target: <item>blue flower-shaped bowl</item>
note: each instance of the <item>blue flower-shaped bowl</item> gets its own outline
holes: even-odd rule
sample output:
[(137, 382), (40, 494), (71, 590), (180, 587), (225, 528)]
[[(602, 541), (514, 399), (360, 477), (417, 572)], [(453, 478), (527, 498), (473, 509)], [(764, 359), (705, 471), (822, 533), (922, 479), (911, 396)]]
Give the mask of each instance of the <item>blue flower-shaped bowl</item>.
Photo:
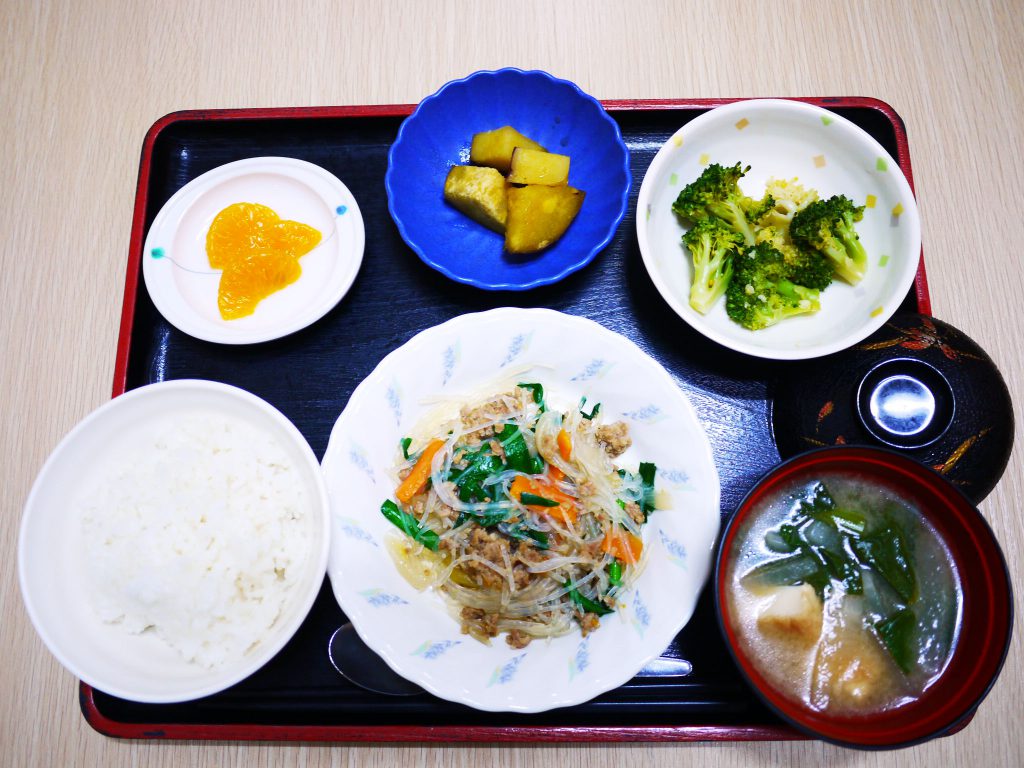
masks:
[[(390, 152), (385, 182), (391, 214), (404, 240), (427, 264), (453, 280), (489, 290), (524, 290), (557, 282), (588, 264), (611, 240), (627, 209), (630, 185), (629, 154), (616, 123), (596, 100), (571, 83), (542, 72), (508, 68), (495, 71), (482, 71), (449, 83), (422, 101), (402, 125)], [(473, 134), (509, 125), (552, 151), (571, 156), (569, 184), (587, 193), (580, 213), (560, 240), (544, 251), (524, 256), (504, 253), (502, 236), (481, 226), (447, 204), (443, 198), (444, 182), (451, 165), (468, 164)]]

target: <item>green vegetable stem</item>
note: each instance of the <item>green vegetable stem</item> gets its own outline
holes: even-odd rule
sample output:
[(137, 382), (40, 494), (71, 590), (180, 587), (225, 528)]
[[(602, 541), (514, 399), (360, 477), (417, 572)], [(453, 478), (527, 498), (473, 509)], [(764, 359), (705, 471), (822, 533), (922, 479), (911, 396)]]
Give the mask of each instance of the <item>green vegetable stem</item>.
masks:
[(385, 518), (417, 542), (434, 551), (438, 551), (439, 539), (438, 534), (431, 530), (423, 528), (413, 516), (401, 510), (394, 501), (386, 500), (381, 507), (381, 511)]

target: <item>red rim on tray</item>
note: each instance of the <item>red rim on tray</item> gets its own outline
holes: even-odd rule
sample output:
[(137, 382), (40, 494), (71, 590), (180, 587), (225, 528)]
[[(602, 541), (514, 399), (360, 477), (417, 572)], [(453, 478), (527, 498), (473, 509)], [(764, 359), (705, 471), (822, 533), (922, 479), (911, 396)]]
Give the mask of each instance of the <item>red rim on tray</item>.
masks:
[[(753, 719), (688, 715), (686, 708), (652, 708), (621, 719), (602, 701), (601, 714), (584, 722), (554, 716), (541, 723), (528, 719), (488, 717), (472, 712), (464, 718), (447, 717), (425, 724), (415, 718), (303, 719), (293, 711), (278, 718), (277, 704), (263, 702), (258, 718), (232, 714), (231, 702), (250, 692), (227, 693), (227, 699), (203, 704), (201, 712), (134, 709), (82, 684), (79, 698), (87, 723), (106, 735), (129, 738), (336, 741), (430, 741), (443, 742), (784, 740), (806, 737), (759, 706)], [(142, 149), (113, 382), (113, 396), (155, 378), (180, 376), (167, 354), (167, 339), (155, 336), (152, 309), (139, 287), (146, 231), (161, 201), (183, 182), (160, 165), (171, 152), (184, 157), (189, 131), (206, 126), (214, 138), (208, 160), (223, 157), (222, 163), (246, 154), (232, 145), (232, 136), (256, 124), (264, 127), (285, 154), (301, 153), (292, 129), (296, 122), (332, 133), (360, 119), (366, 124), (396, 123), (413, 112), (415, 104), (344, 107), (189, 111), (170, 114), (157, 121), (146, 135)], [(889, 137), (891, 150), (910, 184), (914, 187), (907, 138), (902, 121), (889, 105), (873, 98), (805, 98), (799, 100), (829, 109), (856, 110), (872, 129)], [(661, 125), (670, 112), (697, 113), (738, 100), (734, 99), (678, 99), (674, 100), (610, 100), (601, 103), (624, 130), (650, 132), (649, 125)], [(606, 275), (601, 283), (601, 265), (614, 257), (630, 270), (629, 283), (637, 288), (627, 256), (631, 246), (620, 229), (605, 253), (592, 265), (555, 288), (538, 289), (537, 300), (542, 303), (565, 303), (588, 290), (614, 290)], [(201, 357), (204, 350), (186, 339), (181, 350), (202, 360), (204, 376), (244, 386), (244, 376), (229, 354)], [(393, 247), (396, 236), (386, 214), (375, 222), (372, 211), (366, 213), (368, 244), (376, 235), (377, 250)], [(918, 312), (931, 312), (922, 258), (909, 301)], [(657, 310), (639, 306), (635, 295), (622, 303), (622, 314), (645, 309), (652, 314), (640, 325), (649, 333), (661, 330)], [(344, 305), (373, 287), (365, 267), (350, 295), (335, 314), (350, 321)], [(435, 276), (408, 252), (408, 275), (429, 285)], [(299, 404), (283, 403), (282, 411), (300, 419), (319, 402), (311, 395)], [(625, 327), (612, 315), (602, 315), (602, 323), (634, 335), (640, 332), (627, 317)], [(317, 326), (287, 342), (319, 341)], [(266, 356), (282, 354), (287, 345), (277, 342), (266, 346)], [(412, 308), (381, 304), (390, 316)], [(384, 289), (395, 289), (397, 277), (386, 273)], [(449, 286), (444, 297), (458, 303), (460, 294)], [(379, 182), (372, 189), (383, 198), (383, 165)], [(461, 296), (461, 306), (479, 308), (477, 303)], [(634, 178), (643, 173), (633, 152)], [(723, 649), (712, 664), (728, 663)], [(736, 689), (745, 701), (752, 698), (740, 684)], [(770, 445), (756, 461), (770, 460)], [(615, 291), (623, 290), (621, 276), (615, 276)], [(714, 622), (709, 608), (705, 621)], [(575, 305), (569, 311), (587, 313)], [(403, 335), (395, 330), (392, 342)]]

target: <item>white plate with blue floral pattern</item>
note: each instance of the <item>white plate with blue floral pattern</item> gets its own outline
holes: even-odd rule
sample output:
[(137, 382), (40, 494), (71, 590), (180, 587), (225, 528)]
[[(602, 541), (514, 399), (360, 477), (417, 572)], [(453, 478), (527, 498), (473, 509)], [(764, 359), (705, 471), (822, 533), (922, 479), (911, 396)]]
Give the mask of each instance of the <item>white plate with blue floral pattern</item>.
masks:
[[(505, 308), (459, 317), (422, 332), (391, 354), (357, 387), (333, 429), (323, 463), (332, 509), (332, 533), (328, 572), (337, 601), (362, 638), (396, 672), (439, 697), (487, 711), (537, 712), (581, 703), (626, 682), (665, 650), (689, 619), (711, 566), (712, 550), (719, 528), (719, 482), (708, 439), (689, 401), (666, 371), (632, 342), (590, 320), (543, 309)], [(386, 470), (396, 463), (400, 441), (441, 398), (459, 397), (501, 380), (503, 376), (543, 382), (550, 403), (600, 402), (605, 421), (624, 420), (629, 426), (634, 445), (615, 462), (634, 469), (641, 460), (657, 464), (656, 488), (666, 491), (643, 531), (647, 565), (615, 613), (602, 617), (601, 627), (584, 638), (579, 631), (514, 650), (498, 637), (488, 646), (462, 633), (437, 592), (419, 592), (400, 576), (385, 547), (386, 538), (401, 534), (380, 514), (381, 503), (395, 492)]]

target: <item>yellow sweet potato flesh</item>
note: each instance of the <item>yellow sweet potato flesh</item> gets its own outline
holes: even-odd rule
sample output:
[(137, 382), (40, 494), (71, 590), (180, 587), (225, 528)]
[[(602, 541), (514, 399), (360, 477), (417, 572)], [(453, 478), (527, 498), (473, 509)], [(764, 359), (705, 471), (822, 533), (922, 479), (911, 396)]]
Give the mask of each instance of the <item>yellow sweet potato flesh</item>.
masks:
[(505, 250), (511, 253), (523, 254), (536, 252), (548, 247), (561, 237), (575, 218), (583, 204), (585, 193), (570, 186), (529, 185), (522, 187), (509, 187), (507, 191), (508, 203), (508, 213), (505, 236)]
[(505, 126), (494, 130), (475, 134), (472, 140), (470, 155), (470, 159), (473, 164), (495, 168), (503, 174), (507, 174), (510, 170), (513, 151), (519, 146), (544, 152), (545, 148), (536, 142), (524, 136), (510, 126)]
[(521, 184), (560, 185), (567, 183), (570, 165), (570, 156), (545, 152), (517, 146), (513, 153), (511, 161), (511, 169), (507, 179), (510, 183)]
[(499, 233), (505, 233), (507, 213), (506, 181), (500, 172), (492, 168), (473, 166), (453, 166), (449, 172), (444, 185), (444, 199), (458, 210), (479, 223)]

